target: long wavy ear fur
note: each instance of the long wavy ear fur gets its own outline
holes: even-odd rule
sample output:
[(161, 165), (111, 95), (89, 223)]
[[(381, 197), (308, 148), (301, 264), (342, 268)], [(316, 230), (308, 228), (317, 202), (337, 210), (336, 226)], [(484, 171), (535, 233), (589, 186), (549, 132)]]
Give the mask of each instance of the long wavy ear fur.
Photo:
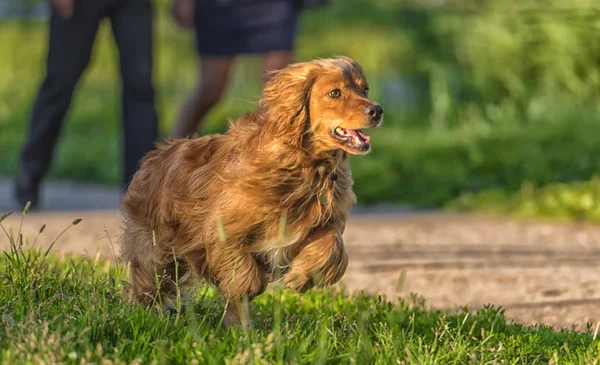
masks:
[(264, 128), (268, 136), (277, 138), (287, 143), (296, 145), (301, 144), (310, 119), (309, 110), (310, 91), (317, 75), (318, 65), (310, 62), (304, 62), (291, 65), (284, 69), (275, 72), (273, 76), (265, 86), (261, 96), (260, 103), (266, 118)]

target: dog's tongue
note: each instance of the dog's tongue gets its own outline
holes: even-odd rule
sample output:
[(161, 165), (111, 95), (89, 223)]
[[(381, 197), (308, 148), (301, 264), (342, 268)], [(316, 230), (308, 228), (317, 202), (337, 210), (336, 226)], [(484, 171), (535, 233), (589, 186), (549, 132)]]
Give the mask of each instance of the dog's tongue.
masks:
[(348, 129), (347, 134), (353, 138), (355, 143), (358, 144), (362, 144), (371, 142), (370, 141), (371, 137), (367, 135), (361, 130), (349, 130)]

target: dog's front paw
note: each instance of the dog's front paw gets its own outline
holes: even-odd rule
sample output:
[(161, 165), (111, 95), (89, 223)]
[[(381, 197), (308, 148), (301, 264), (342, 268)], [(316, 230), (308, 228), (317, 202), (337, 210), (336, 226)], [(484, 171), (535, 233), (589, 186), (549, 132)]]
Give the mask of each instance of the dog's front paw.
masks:
[(338, 282), (345, 272), (348, 264), (348, 257), (344, 247), (342, 239), (336, 230), (332, 229), (324, 232), (317, 232), (313, 238), (300, 252), (291, 263), (289, 272), (284, 277), (284, 281), (287, 287), (299, 292), (303, 292), (315, 286), (322, 287), (332, 285)]
[(314, 287), (325, 287), (333, 285), (339, 281), (345, 271), (345, 266), (341, 265), (339, 266), (332, 266), (323, 271), (312, 274), (300, 273), (288, 273), (284, 279), (286, 286), (287, 287), (299, 293), (303, 293)]
[(254, 322), (250, 319), (243, 320), (240, 318), (234, 315), (228, 314), (226, 313), (223, 320), (223, 324), (225, 328), (235, 327), (239, 327), (247, 329), (251, 329), (254, 328)]
[(300, 293), (303, 293), (315, 286), (315, 282), (314, 278), (310, 276), (305, 273), (301, 273), (289, 272), (284, 277), (284, 282), (286, 287)]
[(231, 327), (241, 327), (246, 329), (250, 329), (254, 327), (254, 324), (250, 317), (251, 305), (250, 303), (239, 300), (231, 299), (226, 307), (225, 312), (223, 319), (223, 324), (226, 328)]

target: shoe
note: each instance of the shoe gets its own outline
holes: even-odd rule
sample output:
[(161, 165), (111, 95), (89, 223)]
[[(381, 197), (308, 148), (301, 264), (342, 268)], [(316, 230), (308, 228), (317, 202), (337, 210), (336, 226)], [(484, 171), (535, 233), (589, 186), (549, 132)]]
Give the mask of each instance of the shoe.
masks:
[(24, 209), (28, 202), (30, 202), (30, 211), (38, 209), (39, 199), (39, 183), (35, 182), (20, 173), (15, 180), (15, 196), (18, 203), (21, 209)]

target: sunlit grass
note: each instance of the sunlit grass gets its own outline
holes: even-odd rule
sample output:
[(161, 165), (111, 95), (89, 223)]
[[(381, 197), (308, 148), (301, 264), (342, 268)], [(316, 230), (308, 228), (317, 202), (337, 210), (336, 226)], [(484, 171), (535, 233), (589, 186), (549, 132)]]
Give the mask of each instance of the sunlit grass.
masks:
[(340, 289), (312, 290), (302, 295), (279, 289), (271, 290), (255, 299), (252, 311), (255, 326), (249, 330), (238, 328), (225, 329), (222, 325), (224, 303), (213, 288), (201, 285), (195, 293), (193, 305), (178, 315), (168, 315), (154, 309), (146, 309), (129, 300), (127, 266), (94, 257), (67, 256), (62, 258), (29, 246), (27, 239), (21, 240), (18, 227), (2, 227), (11, 241), (11, 249), (0, 256), (0, 362), (14, 364), (47, 363), (86, 364), (96, 363), (221, 364), (451, 364), (488, 364), (503, 363), (526, 364), (593, 364), (600, 357), (600, 342), (597, 338), (597, 330), (589, 326), (582, 331), (558, 330), (545, 326), (528, 327), (506, 321), (501, 308), (490, 307), (474, 312), (463, 309), (452, 311), (428, 310), (421, 298), (412, 297), (401, 300), (361, 294), (350, 295)]

